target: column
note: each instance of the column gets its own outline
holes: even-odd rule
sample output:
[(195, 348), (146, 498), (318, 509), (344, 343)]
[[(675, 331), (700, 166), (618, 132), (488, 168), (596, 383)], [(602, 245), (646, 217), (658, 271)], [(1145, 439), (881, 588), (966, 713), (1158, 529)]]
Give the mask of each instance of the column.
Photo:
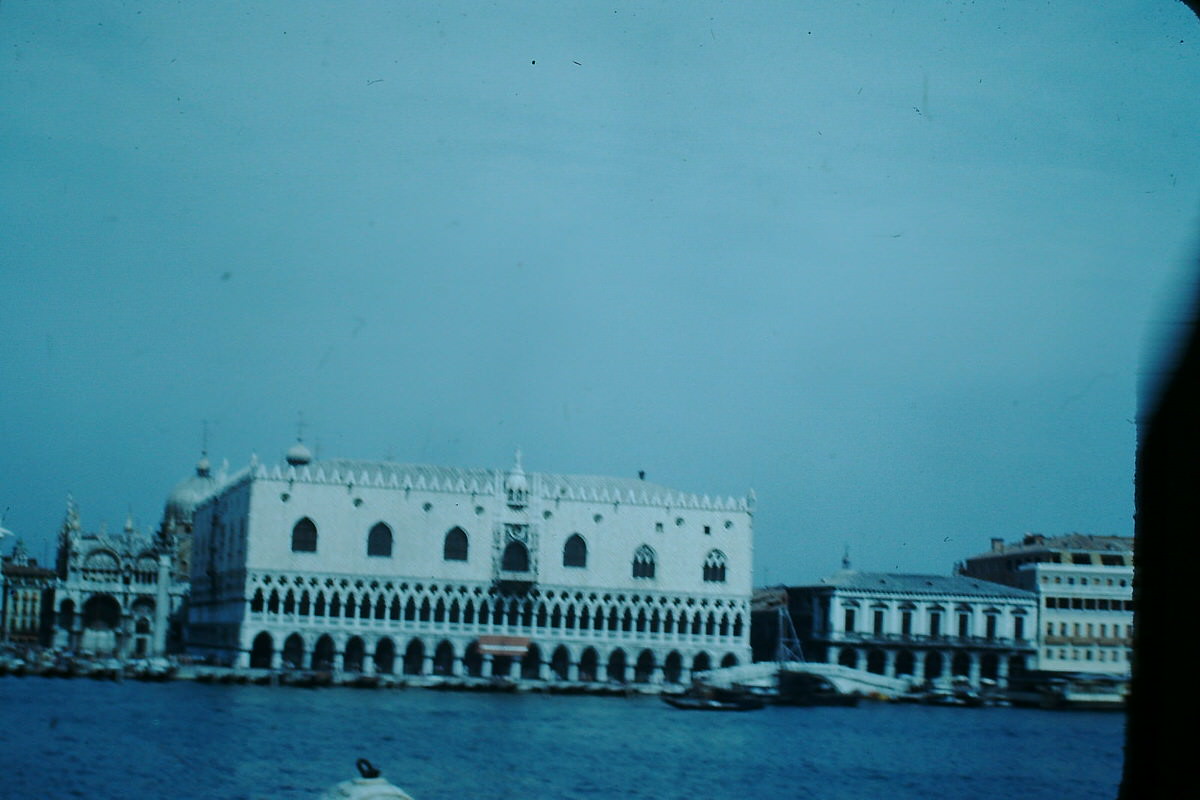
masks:
[(122, 613), (120, 620), (120, 624), (117, 632), (116, 653), (117, 657), (123, 660), (129, 656), (133, 639), (132, 620), (132, 616), (127, 613)]
[(649, 677), (649, 684), (655, 686), (659, 686), (663, 685), (665, 681), (665, 677), (663, 665), (656, 662), (655, 666), (651, 671)]
[(981, 660), (978, 652), (971, 652), (969, 655), (970, 659), (969, 674), (969, 681), (972, 687), (979, 688), (981, 677)]
[(166, 650), (166, 638), (170, 606), (170, 597), (169, 592), (171, 577), (170, 557), (163, 553), (158, 556), (154, 628), (149, 653), (153, 656), (161, 656)]
[(69, 632), (68, 647), (75, 651), (80, 649), (82, 640), (83, 624), (83, 620), (82, 603), (77, 603), (73, 621)]
[(576, 662), (571, 662), (568, 664), (567, 677), (568, 680), (574, 682), (579, 680), (579, 664)]
[(482, 661), (481, 666), (481, 675), (485, 677), (493, 676), (493, 656), (489, 652), (481, 656)]
[(896, 651), (892, 649), (885, 649), (884, 652), (885, 656), (884, 675), (890, 677), (896, 677), (895, 671)]

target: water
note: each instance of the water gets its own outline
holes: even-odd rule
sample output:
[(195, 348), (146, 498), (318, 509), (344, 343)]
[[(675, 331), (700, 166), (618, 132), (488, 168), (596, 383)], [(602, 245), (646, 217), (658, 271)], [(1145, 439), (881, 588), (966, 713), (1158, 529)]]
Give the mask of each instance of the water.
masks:
[(974, 709), (868, 704), (855, 708), (771, 708), (746, 714), (675, 711), (654, 697), (621, 698), (461, 693), (408, 690), (303, 689), (175, 683), (153, 684), (0, 677), (0, 797), (312, 800), (335, 783), (354, 776), (354, 760), (364, 756), (383, 768), (386, 777), (419, 800), (478, 798), (654, 798), (818, 798), (822, 800), (968, 798), (975, 800), (1113, 800), (1120, 777), (1125, 716), (1116, 713), (1064, 712), (998, 708)]

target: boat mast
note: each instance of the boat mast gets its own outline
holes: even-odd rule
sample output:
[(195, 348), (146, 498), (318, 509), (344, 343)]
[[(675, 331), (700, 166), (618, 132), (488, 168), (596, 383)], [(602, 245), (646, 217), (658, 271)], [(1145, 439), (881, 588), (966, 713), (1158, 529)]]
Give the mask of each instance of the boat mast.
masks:
[(776, 662), (804, 662), (805, 660), (797, 634), (788, 610), (788, 606), (785, 602), (777, 607), (777, 624), (778, 638), (775, 658)]

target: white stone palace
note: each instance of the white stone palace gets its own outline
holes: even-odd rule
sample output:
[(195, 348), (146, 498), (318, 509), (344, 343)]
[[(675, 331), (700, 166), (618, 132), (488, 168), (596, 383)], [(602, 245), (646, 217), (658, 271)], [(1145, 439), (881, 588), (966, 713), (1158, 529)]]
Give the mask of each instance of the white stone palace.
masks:
[(511, 470), (468, 469), (338, 459), (318, 461), (297, 441), (282, 464), (270, 466), (253, 461), (195, 507), (187, 646), (190, 653), (236, 666), (572, 681), (615, 681), (653, 684), (687, 682), (692, 672), (749, 662), (753, 494), (737, 499), (682, 493), (635, 478), (525, 473), (518, 454)]

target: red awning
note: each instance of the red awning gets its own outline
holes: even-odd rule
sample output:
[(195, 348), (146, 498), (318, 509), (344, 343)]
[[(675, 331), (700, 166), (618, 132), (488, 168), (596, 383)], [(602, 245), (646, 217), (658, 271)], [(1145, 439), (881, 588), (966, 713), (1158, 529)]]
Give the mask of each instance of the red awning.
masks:
[(479, 653), (496, 656), (520, 657), (526, 653), (530, 641), (529, 637), (503, 636), (481, 636), (478, 641)]

